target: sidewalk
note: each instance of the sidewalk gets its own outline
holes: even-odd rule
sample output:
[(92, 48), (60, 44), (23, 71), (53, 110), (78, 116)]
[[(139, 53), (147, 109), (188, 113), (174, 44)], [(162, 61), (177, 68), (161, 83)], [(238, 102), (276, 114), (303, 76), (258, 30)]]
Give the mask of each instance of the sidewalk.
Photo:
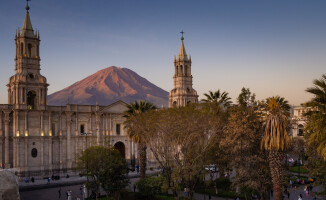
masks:
[[(63, 177), (62, 177), (58, 180), (50, 180), (49, 184), (47, 179), (36, 179), (33, 184), (30, 180), (27, 184), (24, 180), (20, 180), (19, 185), (19, 189), (20, 191), (24, 191), (40, 189), (56, 187), (73, 185), (77, 185), (85, 183), (87, 180), (87, 179), (84, 175), (83, 177), (77, 176), (70, 176), (69, 178)], [(127, 175), (130, 179), (139, 177), (139, 173), (135, 172), (131, 172)], [(160, 171), (156, 170), (154, 170), (152, 171), (148, 170), (147, 172), (146, 170), (146, 174), (151, 175), (156, 174)]]

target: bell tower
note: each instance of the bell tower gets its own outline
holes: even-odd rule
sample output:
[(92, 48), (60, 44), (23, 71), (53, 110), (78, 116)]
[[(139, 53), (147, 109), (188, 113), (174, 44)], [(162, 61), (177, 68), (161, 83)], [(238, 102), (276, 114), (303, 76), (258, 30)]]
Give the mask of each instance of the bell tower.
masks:
[(170, 91), (169, 96), (169, 107), (180, 107), (185, 106), (190, 103), (198, 103), (198, 96), (196, 91), (192, 87), (191, 61), (191, 57), (188, 58), (185, 48), (184, 43), (183, 31), (182, 30), (181, 44), (179, 53), (177, 58), (174, 58), (174, 62), (175, 72), (173, 77), (174, 83), (174, 88)]
[(16, 109), (27, 109), (31, 110), (33, 109), (44, 110), (46, 106), (47, 102), (47, 87), (49, 86), (45, 77), (40, 74), (40, 56), (39, 52), (40, 38), (39, 32), (33, 31), (32, 25), (29, 14), (29, 10), (30, 8), (27, 3), (25, 18), (23, 26), (21, 30), (16, 31), (15, 38), (15, 45), (16, 49), (15, 60), (15, 74), (9, 79), (9, 83), (7, 84), (8, 90), (8, 104), (13, 104)]

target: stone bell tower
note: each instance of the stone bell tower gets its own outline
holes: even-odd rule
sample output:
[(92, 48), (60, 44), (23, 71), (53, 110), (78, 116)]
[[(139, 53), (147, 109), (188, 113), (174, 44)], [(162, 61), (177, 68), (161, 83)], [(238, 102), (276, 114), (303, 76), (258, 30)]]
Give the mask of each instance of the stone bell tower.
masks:
[(169, 107), (178, 107), (185, 106), (190, 103), (198, 103), (198, 96), (196, 91), (192, 87), (191, 61), (191, 57), (188, 58), (184, 45), (184, 40), (183, 33), (184, 33), (182, 30), (181, 44), (179, 53), (177, 58), (174, 59), (174, 63), (175, 71), (173, 78), (174, 82), (174, 88), (170, 91), (169, 96)]
[(15, 40), (16, 53), (15, 58), (15, 74), (9, 79), (9, 83), (7, 84), (8, 90), (8, 104), (13, 104), (15, 109), (44, 110), (47, 104), (47, 87), (49, 86), (45, 77), (40, 74), (40, 56), (39, 52), (40, 38), (39, 33), (33, 30), (29, 14), (29, 7), (27, 4), (26, 9), (26, 13), (24, 23), (21, 31), (16, 31)]

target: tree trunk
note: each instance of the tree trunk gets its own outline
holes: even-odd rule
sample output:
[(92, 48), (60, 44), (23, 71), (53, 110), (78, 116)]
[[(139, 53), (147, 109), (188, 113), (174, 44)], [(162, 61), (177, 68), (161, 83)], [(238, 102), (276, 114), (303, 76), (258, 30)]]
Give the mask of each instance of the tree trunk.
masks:
[(282, 175), (283, 175), (282, 171), (283, 171), (283, 152), (271, 151), (269, 153), (269, 162), (272, 180), (273, 184), (274, 196), (274, 200), (282, 200), (283, 198), (282, 187), (283, 179)]
[(146, 150), (147, 148), (145, 143), (141, 141), (139, 144), (139, 160), (140, 174), (140, 178), (145, 178), (146, 166), (147, 161), (146, 158)]

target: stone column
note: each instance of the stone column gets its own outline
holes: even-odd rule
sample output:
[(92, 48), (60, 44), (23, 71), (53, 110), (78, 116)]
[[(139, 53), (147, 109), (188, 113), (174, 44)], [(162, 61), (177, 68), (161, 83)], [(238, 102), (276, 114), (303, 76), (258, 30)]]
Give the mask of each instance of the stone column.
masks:
[(24, 132), (25, 136), (28, 136), (28, 111), (25, 111), (25, 117), (24, 122), (25, 120), (24, 125)]
[(39, 113), (41, 114), (40, 117), (40, 126), (41, 136), (44, 136), (44, 128), (43, 124), (44, 126), (43, 116), (43, 112)]
[(101, 144), (100, 143), (100, 114), (98, 113), (96, 113), (95, 117), (97, 118), (95, 120), (96, 124), (96, 133), (97, 145)]
[(18, 92), (18, 87), (15, 87), (16, 96), (15, 100), (16, 98), (16, 100), (15, 104), (19, 104), (19, 100), (18, 95), (19, 97)]
[(110, 114), (109, 123), (109, 136), (110, 134), (109, 141), (110, 146), (111, 144), (111, 140), (112, 134), (111, 136), (112, 132), (112, 114)]
[(59, 115), (59, 136), (62, 136), (62, 114), (64, 113), (60, 112)]
[(24, 170), (27, 171), (28, 171), (28, 140), (29, 142), (28, 137), (25, 137), (24, 140)]
[(67, 148), (66, 146), (67, 151), (66, 152), (67, 164), (67, 168), (71, 169), (70, 168), (72, 167), (71, 152), (71, 122), (72, 124), (71, 117), (72, 113), (70, 112), (66, 112), (66, 117), (67, 117), (66, 121), (67, 125), (67, 131), (66, 142)]
[(41, 159), (40, 164), (41, 170), (44, 170), (44, 125), (43, 116), (44, 118), (43, 114), (45, 113), (41, 112), (40, 113), (40, 128), (41, 132), (40, 145), (40, 161)]
[(78, 136), (79, 131), (78, 130), (79, 126), (78, 128), (78, 114), (76, 110), (76, 116), (75, 121), (76, 119), (75, 126), (75, 135)]
[(41, 137), (40, 142), (40, 169), (43, 170), (44, 170), (44, 137)]
[(9, 159), (9, 151), (10, 153), (9, 144), (9, 125), (10, 119), (9, 117), (10, 111), (4, 111), (5, 117), (4, 121), (5, 123), (5, 155), (4, 153), (5, 157), (5, 166), (3, 167), (7, 168), (11, 168), (10, 162)]
[(51, 129), (51, 125), (52, 121), (50, 120), (52, 120), (51, 116), (51, 112), (47, 113), (49, 114), (49, 120), (48, 118), (49, 122), (48, 121), (49, 125), (48, 123), (49, 131), (49, 138), (48, 143), (49, 141), (48, 150), (49, 154), (48, 159), (49, 170), (52, 170), (53, 157), (52, 156), (52, 134), (53, 134)]
[[(17, 136), (16, 138), (17, 130), (18, 130), (17, 127), (17, 111), (14, 110), (13, 113), (13, 138), (12, 136), (13, 140), (13, 168), (16, 168), (17, 166)], [(16, 91), (17, 93), (17, 90)]]

